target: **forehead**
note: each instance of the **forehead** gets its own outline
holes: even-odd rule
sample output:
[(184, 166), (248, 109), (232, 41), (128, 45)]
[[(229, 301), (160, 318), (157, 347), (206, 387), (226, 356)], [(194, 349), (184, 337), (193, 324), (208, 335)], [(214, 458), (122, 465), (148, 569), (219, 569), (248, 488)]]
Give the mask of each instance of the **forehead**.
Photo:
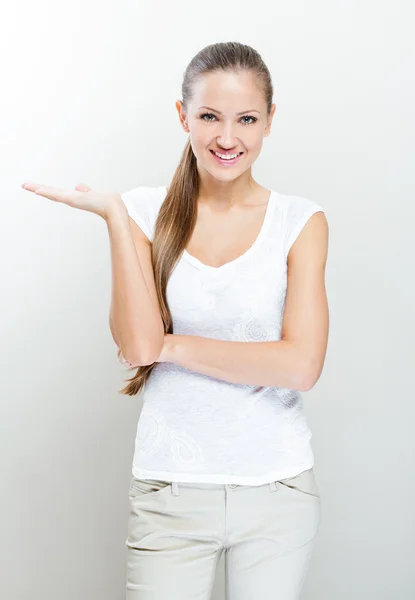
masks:
[(230, 114), (252, 109), (263, 110), (265, 104), (265, 100), (261, 89), (256, 81), (252, 72), (246, 71), (242, 71), (238, 73), (232, 72), (224, 72), (220, 71), (205, 74), (200, 77), (194, 85), (193, 90), (193, 96), (191, 104), (193, 109), (197, 110), (199, 106), (205, 105), (216, 109), (221, 112)]

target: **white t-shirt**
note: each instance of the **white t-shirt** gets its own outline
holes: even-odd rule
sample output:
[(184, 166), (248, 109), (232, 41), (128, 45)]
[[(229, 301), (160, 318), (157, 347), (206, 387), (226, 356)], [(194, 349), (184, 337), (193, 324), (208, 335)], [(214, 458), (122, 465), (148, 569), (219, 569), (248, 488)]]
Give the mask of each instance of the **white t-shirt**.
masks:
[[(247, 485), (259, 485), (295, 475), (314, 466), (314, 457), (310, 442), (312, 433), (307, 425), (301, 393), (293, 389), (232, 383), (190, 370), (171, 362), (156, 363), (143, 392), (143, 406), (138, 423), (132, 472), (136, 478), (189, 482), (205, 482)], [(254, 342), (280, 340), (287, 282), (287, 255), (292, 244), (311, 215), (323, 209), (312, 200), (298, 196), (288, 196), (272, 190), (263, 225), (255, 242), (244, 254), (218, 268), (206, 265), (185, 250), (170, 277), (167, 286), (167, 299), (173, 319), (173, 333), (233, 341)], [(125, 192), (122, 197), (129, 214), (151, 242), (158, 212), (167, 192), (166, 186), (146, 187), (141, 186)]]

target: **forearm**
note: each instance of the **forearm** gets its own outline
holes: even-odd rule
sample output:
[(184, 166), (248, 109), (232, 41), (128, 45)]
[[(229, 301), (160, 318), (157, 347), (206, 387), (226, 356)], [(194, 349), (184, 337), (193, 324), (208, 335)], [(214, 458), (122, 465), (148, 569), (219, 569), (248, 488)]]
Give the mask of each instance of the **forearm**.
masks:
[(159, 312), (152, 299), (148, 289), (138, 257), (133, 237), (130, 229), (128, 212), (120, 202), (111, 212), (106, 221), (109, 234), (111, 254), (112, 276), (112, 287), (110, 317), (117, 334), (117, 344), (126, 360), (135, 366), (152, 363), (151, 357), (157, 353), (156, 349), (162, 345), (164, 333), (163, 326)]
[(168, 339), (169, 347), (166, 360), (197, 372), (234, 383), (262, 386), (273, 386), (301, 390), (308, 389), (309, 371), (305, 356), (297, 344), (285, 340), (265, 342), (237, 342), (220, 340), (196, 336), (176, 335), (170, 335)]

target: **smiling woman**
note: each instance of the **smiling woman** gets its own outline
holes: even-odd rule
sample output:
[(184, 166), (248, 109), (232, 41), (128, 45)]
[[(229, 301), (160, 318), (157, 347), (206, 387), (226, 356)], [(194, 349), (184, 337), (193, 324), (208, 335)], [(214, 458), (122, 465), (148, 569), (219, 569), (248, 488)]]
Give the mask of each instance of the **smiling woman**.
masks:
[(275, 588), (284, 600), (298, 600), (320, 522), (320, 495), (313, 471), (314, 456), (301, 393), (315, 385), (323, 369), (328, 337), (328, 309), (324, 283), (329, 231), (323, 207), (309, 198), (281, 193), (254, 180), (251, 170), (270, 131), (275, 111), (271, 76), (260, 54), (248, 45), (231, 42), (210, 45), (198, 52), (185, 69), (181, 100), (175, 101), (179, 122), (188, 139), (170, 185), (139, 185), (121, 194), (97, 192), (82, 183), (70, 191), (28, 183), (24, 189), (70, 206), (94, 212), (107, 220), (111, 249), (112, 279), (110, 327), (121, 363), (136, 371), (121, 392), (132, 396), (144, 391), (134, 446), (127, 545), (127, 600), (188, 600), (211, 595), (215, 566), (221, 552), (229, 550), (225, 573), (231, 599), (268, 598)]
[[(319, 378), (324, 362), (328, 332), (328, 311), (324, 283), (329, 230), (323, 208), (311, 199), (280, 193), (254, 181), (251, 170), (270, 131), (275, 109), (270, 73), (259, 54), (249, 46), (232, 42), (209, 45), (195, 56), (186, 69), (182, 86), (183, 99), (175, 103), (181, 127), (190, 136), (170, 186), (132, 188), (121, 196), (131, 218), (151, 245), (151, 261), (140, 261), (155, 272), (150, 284), (159, 304), (165, 332), (163, 348), (154, 364), (139, 368), (122, 392), (133, 395), (144, 388), (143, 407), (138, 424), (132, 470), (134, 487), (129, 524), (127, 598), (137, 600), (144, 589), (155, 598), (170, 597), (182, 600), (209, 595), (219, 552), (231, 548), (226, 565), (230, 596), (242, 600), (267, 596), (277, 586), (283, 600), (298, 599), (320, 521), (320, 496), (313, 469), (314, 459), (301, 391), (309, 390)], [(179, 563), (173, 562), (171, 549), (180, 549)], [(224, 523), (218, 514), (227, 514)]]

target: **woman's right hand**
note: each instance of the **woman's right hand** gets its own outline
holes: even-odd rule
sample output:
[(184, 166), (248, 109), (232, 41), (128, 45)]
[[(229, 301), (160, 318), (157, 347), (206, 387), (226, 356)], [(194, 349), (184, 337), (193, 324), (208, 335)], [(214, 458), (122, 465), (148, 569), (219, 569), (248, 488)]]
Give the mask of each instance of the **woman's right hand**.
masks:
[(118, 205), (123, 205), (122, 197), (117, 193), (113, 192), (98, 192), (93, 190), (87, 185), (82, 183), (77, 185), (74, 190), (65, 190), (58, 188), (27, 182), (20, 186), (24, 189), (54, 201), (64, 203), (71, 207), (88, 211), (96, 214), (107, 220), (112, 209)]

